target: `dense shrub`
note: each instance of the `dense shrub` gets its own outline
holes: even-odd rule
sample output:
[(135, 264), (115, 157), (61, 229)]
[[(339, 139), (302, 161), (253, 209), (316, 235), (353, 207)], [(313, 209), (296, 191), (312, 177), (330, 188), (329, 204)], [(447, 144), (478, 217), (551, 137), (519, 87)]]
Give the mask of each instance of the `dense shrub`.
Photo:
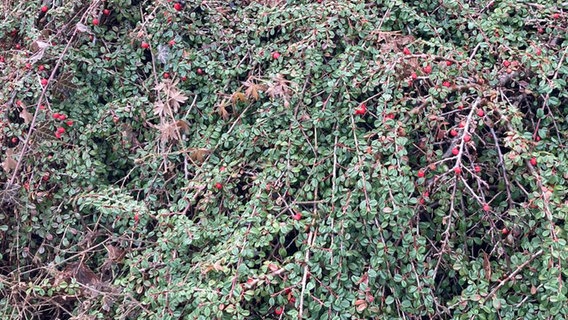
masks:
[(0, 303), (3, 318), (40, 319), (248, 319), (275, 318), (338, 319), (562, 319), (568, 317), (566, 225), (567, 207), (568, 72), (567, 9), (552, 1), (368, 1), (330, 0), (198, 1), (78, 0), (43, 4), (3, 1), (0, 20), (1, 120)]

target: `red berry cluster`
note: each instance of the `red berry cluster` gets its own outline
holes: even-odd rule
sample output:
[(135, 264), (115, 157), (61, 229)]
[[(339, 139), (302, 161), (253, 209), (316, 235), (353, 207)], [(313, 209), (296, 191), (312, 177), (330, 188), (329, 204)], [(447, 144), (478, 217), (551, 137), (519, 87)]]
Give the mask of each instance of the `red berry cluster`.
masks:
[[(52, 115), (53, 119), (60, 121), (65, 121), (65, 123), (67, 126), (71, 126), (73, 125), (73, 121), (71, 120), (66, 120), (68, 119), (67, 115), (58, 113), (55, 113)], [(61, 138), (66, 131), (64, 127), (60, 126), (59, 125), (56, 129), (55, 134), (56, 138)]]

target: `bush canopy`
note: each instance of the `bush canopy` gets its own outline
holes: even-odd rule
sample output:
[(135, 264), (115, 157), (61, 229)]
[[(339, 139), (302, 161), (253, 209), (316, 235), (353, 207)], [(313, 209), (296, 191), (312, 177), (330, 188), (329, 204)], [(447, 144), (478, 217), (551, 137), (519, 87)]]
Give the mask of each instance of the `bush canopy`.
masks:
[(567, 181), (568, 177), (568, 4), (557, 1), (378, 0), (374, 1), (339, 0), (189, 0), (5, 1), (0, 4), (0, 147), (0, 318), (14, 319), (568, 319)]

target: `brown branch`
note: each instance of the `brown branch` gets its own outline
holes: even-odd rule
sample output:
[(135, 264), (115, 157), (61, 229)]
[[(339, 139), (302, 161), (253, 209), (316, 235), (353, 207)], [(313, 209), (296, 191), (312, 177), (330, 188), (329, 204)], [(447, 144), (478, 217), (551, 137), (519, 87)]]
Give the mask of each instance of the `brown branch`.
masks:
[(483, 303), (482, 304), (494, 295), (495, 295), (497, 291), (513, 278), (520, 272), (531, 262), (537, 257), (540, 256), (543, 252), (542, 248), (534, 254), (526, 261), (520, 265), (508, 276), (504, 279), (500, 281), (498, 285), (486, 296)]

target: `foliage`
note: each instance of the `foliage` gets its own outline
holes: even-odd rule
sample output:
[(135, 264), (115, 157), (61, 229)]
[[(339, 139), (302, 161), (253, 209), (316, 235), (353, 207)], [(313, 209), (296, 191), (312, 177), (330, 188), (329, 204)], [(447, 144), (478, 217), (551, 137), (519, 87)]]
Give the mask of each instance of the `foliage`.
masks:
[(0, 303), (3, 318), (178, 319), (249, 319), (272, 318), (341, 319), (517, 319), (559, 319), (568, 317), (567, 261), (568, 98), (567, 9), (552, 1), (424, 1), (284, 0), (203, 1), (52, 1), (43, 8), (36, 2), (3, 1), (0, 25), (1, 116)]

